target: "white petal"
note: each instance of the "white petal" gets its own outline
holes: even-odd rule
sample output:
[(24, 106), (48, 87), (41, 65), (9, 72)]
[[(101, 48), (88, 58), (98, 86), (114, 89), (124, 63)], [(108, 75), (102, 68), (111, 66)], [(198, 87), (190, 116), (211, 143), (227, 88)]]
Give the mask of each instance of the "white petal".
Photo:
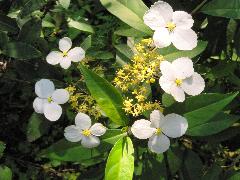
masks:
[(46, 59), (46, 61), (50, 64), (55, 65), (59, 63), (63, 57), (61, 52), (55, 51), (50, 52), (47, 56)]
[(167, 61), (164, 61), (160, 63), (160, 67), (161, 73), (166, 78), (170, 80), (174, 80), (176, 79), (175, 74), (174, 70), (175, 72), (175, 70), (172, 65), (173, 64)]
[(167, 77), (163, 76), (161, 76), (159, 80), (159, 83), (161, 87), (166, 93), (170, 94), (171, 92), (171, 88), (174, 84), (174, 81), (173, 80), (169, 80)]
[(154, 128), (160, 128), (161, 124), (162, 124), (164, 119), (164, 115), (159, 110), (155, 110), (151, 112), (150, 117), (151, 124), (150, 126)]
[(154, 135), (149, 139), (148, 144), (149, 149), (153, 152), (158, 153), (162, 153), (168, 150), (170, 145), (170, 141), (169, 138), (162, 134), (158, 135)]
[(184, 80), (182, 79), (184, 79), (193, 75), (194, 71), (193, 64), (192, 60), (186, 57), (181, 57), (183, 58), (179, 58), (173, 61), (172, 64), (175, 74), (176, 78)]
[(60, 66), (64, 69), (68, 69), (71, 65), (71, 60), (68, 56), (63, 58), (62, 59), (60, 62)]
[(73, 142), (77, 142), (81, 140), (82, 139), (82, 135), (78, 128), (76, 126), (72, 125), (71, 125), (67, 127), (66, 127), (64, 131), (64, 135), (67, 140)]
[(184, 30), (182, 29), (177, 29), (177, 27), (171, 37), (173, 45), (178, 49), (181, 50), (191, 50), (197, 46), (197, 34), (191, 29)]
[(193, 26), (194, 20), (193, 20), (191, 15), (186, 12), (182, 11), (176, 11), (174, 12), (173, 13), (173, 21), (176, 25), (176, 28), (185, 29), (189, 29)]
[(105, 128), (101, 123), (95, 123), (90, 129), (92, 135), (97, 136), (103, 136), (101, 135), (105, 134), (106, 130), (106, 126)]
[(68, 57), (70, 58), (72, 62), (78, 62), (85, 58), (85, 51), (80, 47), (76, 47), (72, 49), (68, 52)]
[(149, 138), (156, 132), (156, 128), (154, 128), (150, 127), (151, 123), (151, 122), (147, 120), (142, 119), (140, 120), (135, 121), (131, 128), (131, 133), (132, 131), (133, 135), (139, 139), (145, 139)]
[(143, 16), (144, 23), (148, 26), (153, 30), (156, 30), (160, 28), (165, 27), (166, 23), (163, 17), (158, 15), (160, 14), (156, 11), (150, 10)]
[(59, 40), (59, 49), (63, 52), (67, 52), (72, 46), (72, 42), (70, 38), (66, 37), (65, 37)]
[(83, 136), (82, 138), (81, 145), (84, 147), (88, 148), (92, 148), (97, 147), (100, 143), (100, 141), (98, 137), (91, 135), (89, 136)]
[(46, 99), (42, 99), (37, 97), (37, 99), (36, 97), (34, 101), (33, 102), (33, 107), (36, 113), (44, 114), (43, 113), (43, 109), (46, 102), (47, 104), (47, 100)]
[(88, 129), (90, 128), (91, 124), (91, 120), (89, 116), (83, 113), (78, 113), (75, 118), (75, 122), (76, 126), (83, 130)]
[(166, 23), (172, 20), (173, 10), (171, 6), (167, 3), (162, 1), (158, 1), (153, 5), (151, 6), (150, 10), (148, 10), (145, 14), (143, 18), (144, 19), (144, 23), (152, 29), (155, 30), (159, 29), (161, 27), (165, 27)]
[(54, 102), (50, 102), (52, 103), (46, 103), (44, 106), (44, 114), (47, 119), (51, 121), (55, 121), (59, 119), (60, 118), (62, 113), (62, 109), (60, 105), (59, 105)]
[(181, 86), (186, 93), (193, 96), (200, 94), (204, 89), (205, 87), (205, 82), (203, 78), (202, 79), (201, 75), (195, 72), (192, 76), (184, 80)]
[(55, 88), (53, 82), (47, 79), (41, 79), (41, 80), (36, 82), (35, 87), (35, 92), (37, 95), (38, 96), (41, 98), (47, 98), (51, 96), (54, 91)]
[(165, 120), (161, 127), (162, 132), (167, 136), (173, 138), (180, 137), (185, 134), (186, 131), (188, 127), (188, 123), (186, 119), (184, 117), (177, 114), (172, 113), (165, 116)]
[(185, 95), (183, 89), (181, 87), (174, 85), (172, 85), (170, 94), (174, 97), (175, 100), (179, 102), (183, 102), (185, 99)]
[(52, 100), (58, 104), (62, 104), (66, 103), (69, 99), (69, 92), (67, 90), (63, 89), (57, 89), (53, 92), (52, 96)]
[(161, 48), (169, 46), (171, 43), (171, 37), (168, 30), (165, 28), (161, 28), (157, 30), (154, 33), (153, 37), (154, 43), (156, 47)]

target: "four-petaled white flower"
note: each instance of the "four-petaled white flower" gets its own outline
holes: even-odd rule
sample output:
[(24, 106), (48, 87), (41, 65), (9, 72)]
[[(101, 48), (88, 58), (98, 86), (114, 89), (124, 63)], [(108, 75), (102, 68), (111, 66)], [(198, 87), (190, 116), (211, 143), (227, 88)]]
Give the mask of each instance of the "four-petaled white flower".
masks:
[(41, 79), (40, 81), (36, 82), (35, 87), (35, 92), (38, 97), (34, 99), (33, 106), (35, 112), (42, 114), (44, 114), (47, 119), (51, 121), (55, 121), (59, 119), (62, 113), (62, 109), (60, 105), (58, 104), (63, 104), (67, 102), (69, 98), (69, 94), (67, 90), (63, 89), (55, 89), (53, 82), (47, 79)]
[(97, 147), (100, 143), (98, 136), (102, 136), (106, 131), (106, 127), (105, 127), (100, 123), (96, 123), (91, 126), (91, 120), (89, 116), (83, 113), (78, 113), (76, 117), (75, 118), (75, 125), (71, 125), (65, 128), (65, 132), (64, 135), (67, 140), (72, 142), (76, 142), (81, 141), (81, 145), (84, 147), (88, 148), (92, 148)]
[(160, 67), (160, 68), (162, 75), (159, 80), (159, 83), (162, 89), (167, 93), (172, 95), (176, 101), (181, 102), (185, 101), (185, 92), (186, 94), (194, 96), (199, 94), (203, 91), (205, 87), (205, 83), (203, 78), (202, 78), (200, 74), (194, 72), (193, 63), (191, 59), (184, 57), (175, 60), (171, 63), (167, 61), (165, 61), (161, 62)]
[(62, 52), (57, 51), (53, 51), (48, 54), (46, 58), (46, 59), (49, 64), (56, 65), (60, 63), (60, 66), (65, 69), (68, 69), (70, 66), (72, 61), (73, 62), (78, 62), (85, 58), (85, 51), (80, 47), (76, 47), (72, 49), (71, 50), (72, 44), (71, 38), (65, 37), (59, 40), (59, 48), (61, 51)]
[(158, 1), (153, 5), (151, 7), (146, 13), (143, 18), (144, 19), (144, 23), (150, 27), (151, 29), (155, 31), (153, 37), (154, 42), (156, 46), (157, 47), (162, 48), (168, 46), (172, 43), (177, 49), (182, 50), (191, 50), (197, 46), (197, 37), (196, 33), (190, 28), (192, 27), (194, 22), (191, 15), (186, 12), (182, 11), (177, 11), (173, 12), (173, 10), (171, 6), (167, 3), (162, 1)]
[(183, 117), (179, 115), (172, 113), (174, 114), (169, 114), (164, 117), (164, 116), (160, 111), (156, 110), (154, 110), (150, 115), (150, 121), (148, 120), (143, 119), (135, 121), (131, 128), (131, 132), (132, 132), (134, 136), (140, 139), (148, 139), (149, 137), (148, 145), (149, 149), (153, 152), (158, 153), (162, 153), (169, 149), (170, 143), (170, 141), (168, 137), (175, 138), (180, 137), (185, 134), (186, 131), (188, 127), (188, 123), (186, 119)]

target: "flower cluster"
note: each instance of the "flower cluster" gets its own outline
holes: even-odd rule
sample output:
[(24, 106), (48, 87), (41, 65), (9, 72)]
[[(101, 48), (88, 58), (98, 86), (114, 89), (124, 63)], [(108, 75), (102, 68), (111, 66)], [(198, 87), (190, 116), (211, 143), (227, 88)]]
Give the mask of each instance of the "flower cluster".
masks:
[(151, 43), (151, 39), (144, 39), (139, 43), (135, 45), (136, 53), (133, 57), (131, 61), (131, 64), (127, 64), (123, 66), (123, 68), (118, 71), (116, 77), (113, 82), (114, 82), (116, 86), (120, 88), (123, 92), (130, 90), (128, 89), (133, 89), (137, 86), (143, 83), (154, 83), (155, 81), (155, 77), (157, 77), (159, 73), (159, 67), (160, 63), (163, 59), (163, 56), (160, 55), (152, 49)]
[(138, 116), (144, 112), (147, 111), (151, 110), (156, 109), (163, 111), (163, 109), (160, 105), (159, 102), (152, 102), (144, 100), (140, 102), (136, 101), (136, 97), (138, 96), (135, 96), (134, 99), (130, 99), (128, 98), (124, 100), (123, 105), (124, 106), (123, 108), (125, 111), (126, 112), (133, 115), (134, 116)]
[(102, 116), (102, 114), (95, 101), (92, 96), (88, 95), (87, 93), (83, 91), (79, 92), (79, 90), (77, 91), (76, 87), (72, 85), (71, 85), (66, 88), (67, 92), (68, 91), (70, 95), (69, 102), (71, 107), (74, 111), (79, 112), (86, 113), (94, 117), (96, 118), (94, 119), (100, 119), (98, 118)]
[[(204, 80), (201, 75), (194, 71), (192, 60), (187, 57), (182, 57), (170, 62), (164, 60), (164, 57), (156, 53), (155, 49), (169, 46), (172, 43), (178, 50), (191, 50), (197, 46), (197, 35), (191, 28), (194, 22), (191, 15), (183, 11), (175, 11), (174, 13), (172, 8), (169, 4), (162, 1), (158, 1), (147, 11), (143, 18), (146, 25), (155, 31), (153, 36), (153, 40), (147, 38), (134, 46), (136, 51), (131, 64), (126, 65), (118, 71), (114, 82), (116, 86), (126, 93), (130, 91), (134, 98), (127, 98), (123, 103), (125, 111), (136, 116), (144, 112), (148, 108), (145, 108), (143, 103), (148, 99), (147, 95), (146, 84), (154, 83), (158, 78), (160, 86), (166, 93), (171, 94), (176, 101), (181, 102), (185, 101), (185, 93), (194, 96), (199, 94), (204, 90), (205, 84)], [(134, 122), (131, 128), (131, 131), (136, 138), (143, 139), (149, 139), (148, 144), (149, 149), (153, 152), (160, 153), (164, 152), (169, 148), (170, 144), (169, 138), (176, 138), (184, 135), (188, 127), (188, 123), (185, 118), (177, 114), (172, 113), (165, 116), (161, 113), (161, 108), (155, 108), (150, 115), (150, 120), (141, 119)]]
[[(174, 113), (165, 116), (162, 114), (163, 110), (159, 102), (151, 102), (149, 95), (152, 91), (150, 85), (154, 83), (159, 79), (160, 87), (167, 93), (172, 95), (176, 101), (181, 102), (185, 101), (185, 93), (194, 96), (199, 94), (204, 90), (205, 84), (204, 80), (201, 75), (194, 71), (192, 60), (187, 57), (182, 57), (170, 62), (166, 61), (163, 56), (158, 53), (156, 49), (168, 46), (172, 43), (178, 50), (191, 50), (197, 46), (197, 35), (191, 28), (194, 22), (191, 15), (183, 11), (173, 11), (172, 7), (168, 4), (162, 1), (157, 1), (146, 13), (143, 18), (146, 25), (155, 31), (153, 37), (148, 39), (143, 39), (133, 47), (134, 54), (130, 64), (126, 64), (121, 69), (117, 71), (116, 76), (113, 82), (124, 94), (123, 108), (125, 112), (137, 117), (147, 111), (153, 111), (150, 115), (150, 120), (141, 119), (135, 121), (130, 129), (132, 133), (136, 138), (143, 139), (148, 139), (148, 146), (151, 151), (157, 153), (165, 152), (169, 148), (170, 144), (169, 138), (174, 138), (181, 137), (187, 131), (188, 125), (186, 118)], [(107, 128), (100, 123), (96, 123), (92, 125), (90, 117), (87, 114), (91, 115), (97, 119), (104, 114), (97, 105), (94, 99), (85, 92), (79, 92), (75, 86), (69, 86), (65, 89), (55, 89), (53, 82), (47, 79), (42, 79), (35, 84), (35, 91), (38, 97), (33, 101), (33, 107), (36, 112), (44, 114), (47, 119), (51, 121), (55, 121), (59, 119), (62, 113), (62, 109), (60, 105), (69, 101), (71, 107), (78, 113), (75, 118), (75, 125), (71, 125), (65, 128), (64, 135), (67, 140), (73, 142), (77, 142), (81, 141), (82, 146), (88, 148), (94, 148), (100, 144), (100, 137), (106, 132)], [(85, 58), (85, 51), (80, 47), (76, 47), (72, 49), (72, 40), (64, 36), (59, 42), (59, 48), (62, 52), (56, 51), (50, 52), (46, 58), (47, 62), (53, 65), (59, 64), (63, 69), (68, 69), (72, 62), (78, 62)], [(103, 70), (100, 65), (98, 69), (100, 73)]]
[(116, 86), (116, 87), (120, 88), (122, 92), (131, 92), (130, 97), (127, 96), (123, 104), (125, 112), (134, 115), (132, 116), (137, 116), (144, 112), (144, 111), (156, 109), (161, 109), (159, 103), (155, 102), (150, 102), (147, 96), (148, 90), (147, 88), (148, 84), (154, 83), (156, 78), (159, 76), (159, 67), (160, 63), (163, 59), (163, 56), (159, 55), (153, 48), (153, 43), (152, 39), (144, 39), (140, 41), (142, 42), (136, 44), (134, 48), (135, 48), (136, 52), (132, 59), (132, 64), (128, 64), (124, 65), (122, 69), (118, 70), (117, 74), (113, 82)]
[[(93, 116), (97, 119), (101, 116), (101, 112), (93, 98), (85, 93), (76, 93), (76, 86), (70, 86), (65, 89), (55, 89), (53, 82), (47, 79), (42, 79), (37, 81), (35, 85), (35, 92), (38, 97), (33, 101), (33, 107), (36, 113), (44, 114), (47, 119), (51, 121), (57, 121), (61, 117), (62, 111), (62, 107), (59, 105), (65, 103), (69, 101), (72, 108), (80, 113), (78, 113), (75, 119), (75, 124), (77, 125), (72, 125), (65, 128), (65, 132), (64, 134), (67, 140), (74, 142), (81, 141), (82, 146), (88, 148), (92, 148), (97, 146), (101, 143), (98, 137), (102, 135), (106, 132), (106, 128), (100, 123), (96, 123), (91, 127), (91, 120), (89, 116), (85, 114), (80, 112), (84, 112), (89, 114)], [(49, 64), (55, 65), (59, 64), (62, 68), (66, 69), (70, 68), (71, 62), (79, 62), (85, 58), (85, 51), (80, 47), (76, 47), (71, 50), (72, 42), (70, 38), (66, 37), (59, 40), (59, 48), (62, 52), (56, 51), (52, 51), (47, 55), (46, 60)], [(100, 71), (102, 71), (101, 67), (96, 68)]]

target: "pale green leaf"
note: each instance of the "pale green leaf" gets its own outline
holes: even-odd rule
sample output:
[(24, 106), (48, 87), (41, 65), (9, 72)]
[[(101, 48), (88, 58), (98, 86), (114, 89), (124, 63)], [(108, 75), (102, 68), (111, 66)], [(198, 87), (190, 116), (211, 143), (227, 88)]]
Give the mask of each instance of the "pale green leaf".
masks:
[(76, 21), (70, 18), (68, 20), (68, 26), (74, 28), (78, 30), (87, 32), (92, 33), (94, 33), (94, 30), (92, 26), (84, 22)]
[(136, 29), (149, 35), (152, 35), (152, 31), (144, 24), (143, 20), (143, 16), (146, 11), (147, 11), (147, 7), (145, 6), (141, 0), (127, 1), (129, 0), (100, 0), (100, 1), (105, 8), (111, 13), (116, 16), (121, 20), (130, 26)]
[(131, 180), (133, 176), (134, 166), (134, 151), (131, 139), (128, 137), (124, 138), (122, 138), (118, 140), (110, 152), (107, 162), (105, 170), (105, 180)]
[(212, 0), (204, 6), (201, 10), (204, 13), (210, 15), (224, 17), (238, 19), (240, 19), (240, 0)]

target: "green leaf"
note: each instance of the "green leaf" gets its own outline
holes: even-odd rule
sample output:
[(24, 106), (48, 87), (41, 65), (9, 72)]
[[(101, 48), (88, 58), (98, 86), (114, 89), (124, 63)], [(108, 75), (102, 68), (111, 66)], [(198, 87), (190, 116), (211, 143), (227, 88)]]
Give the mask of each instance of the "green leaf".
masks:
[(2, 14), (0, 14), (0, 29), (1, 31), (5, 31), (13, 33), (16, 33), (14, 34), (18, 33), (19, 29), (15, 19), (14, 19)]
[[(7, 44), (8, 40), (8, 38), (7, 33), (0, 31), (0, 49), (3, 49), (6, 44)], [(1, 54), (1, 50), (0, 52)]]
[(218, 114), (235, 98), (238, 94), (239, 93), (223, 94), (218, 94), (210, 93), (208, 94), (202, 94), (200, 95), (187, 98), (184, 103), (176, 103), (169, 107), (165, 109), (166, 113), (172, 113), (172, 112), (184, 115), (186, 118), (188, 122), (188, 129), (187, 134), (192, 135), (200, 135), (200, 130), (203, 130), (202, 135), (205, 135), (211, 133), (211, 132), (206, 132), (210, 130), (205, 130), (206, 126), (210, 125), (213, 126), (216, 122), (221, 123), (223, 124), (218, 127), (214, 127), (213, 131), (212, 132), (216, 133), (228, 127), (238, 119), (236, 116), (227, 115), (221, 118), (228, 118), (225, 123), (223, 119), (218, 119), (217, 114)]
[(210, 15), (223, 17), (230, 18), (239, 19), (240, 17), (240, 0), (230, 0), (232, 1), (226, 0), (212, 0), (204, 6), (201, 10), (204, 13)]
[(209, 121), (216, 115), (234, 99), (238, 94), (239, 93), (236, 93), (232, 94), (204, 94), (190, 98), (185, 101), (185, 107), (187, 112), (183, 115), (188, 119), (189, 130), (194, 127), (200, 126), (204, 124)]
[(112, 85), (106, 80), (99, 76), (95, 73), (88, 69), (84, 66), (80, 64), (80, 69), (84, 77), (87, 86), (91, 94), (97, 102), (100, 107), (104, 112), (111, 120), (117, 124), (122, 125), (127, 125), (128, 121), (128, 120), (122, 108), (123, 100), (121, 95), (116, 88)]
[(183, 153), (180, 149), (179, 147), (174, 147), (176, 148), (172, 148), (167, 151), (167, 158), (169, 166), (169, 168), (171, 172), (172, 175), (176, 175), (175, 174), (180, 168), (182, 164), (183, 160)]
[(92, 149), (85, 148), (80, 145), (82, 144), (78, 142), (74, 143), (68, 141), (64, 139), (60, 140), (49, 147), (43, 150), (39, 155), (39, 156), (51, 159), (63, 161), (82, 162), (86, 160), (92, 159), (92, 158), (101, 156), (111, 148), (113, 144), (117, 142), (122, 137), (126, 136), (126, 133), (122, 133), (121, 130), (107, 130), (107, 131), (101, 138), (101, 143), (99, 147)]
[(46, 158), (63, 161), (82, 162), (82, 161), (90, 159), (102, 155), (103, 152), (101, 150), (103, 149), (98, 148), (90, 149), (82, 147), (80, 143), (79, 142), (73, 143), (68, 141), (64, 139), (63, 139), (48, 147), (48, 148), (43, 150), (39, 155)]
[(88, 54), (90, 56), (95, 58), (96, 59), (101, 59), (105, 60), (109, 59), (113, 59), (114, 57), (112, 53), (108, 51), (98, 51), (94, 49), (89, 49)]
[(6, 166), (0, 166), (0, 179), (5, 180), (12, 180), (12, 173), (11, 169)]
[(184, 159), (184, 169), (183, 174), (184, 172), (184, 178), (191, 180), (200, 180), (202, 175), (202, 170), (203, 166), (202, 162), (200, 158), (197, 154), (192, 151), (188, 150), (186, 155)]
[(170, 46), (165, 48), (159, 49), (158, 52), (162, 55), (163, 55), (166, 60), (171, 61), (172, 61), (178, 58), (183, 57), (187, 57), (191, 58), (195, 57), (204, 51), (207, 46), (207, 42), (205, 41), (198, 41), (198, 43), (197, 47), (192, 50), (184, 51), (177, 50), (173, 45)]
[(127, 28), (122, 28), (115, 31), (114, 34), (121, 36), (132, 37), (144, 37), (148, 35), (140, 31), (130, 27)]
[(4, 47), (3, 54), (5, 54), (7, 56), (14, 58), (26, 60), (24, 59), (30, 59), (37, 58), (41, 57), (41, 52), (37, 50), (37, 49), (30, 45), (22, 42), (11, 42), (7, 44), (6, 43), (5, 49)]
[(105, 170), (105, 180), (113, 180), (111, 179), (118, 180), (131, 180), (133, 176), (134, 166), (134, 150), (131, 139), (128, 137), (124, 138), (122, 138), (118, 140), (110, 152), (107, 162)]
[(41, 24), (42, 24), (40, 19), (36, 18), (33, 18), (31, 19), (24, 24), (20, 31), (18, 38), (19, 41), (31, 43), (32, 42), (36, 39), (40, 37), (41, 29), (42, 28)]
[(32, 142), (39, 138), (45, 133), (48, 131), (49, 127), (49, 122), (45, 120), (42, 116), (36, 113), (33, 113), (29, 120), (27, 128), (27, 138), (29, 142)]
[(174, 96), (169, 95), (171, 94), (164, 93), (162, 96), (162, 104), (166, 107), (168, 107), (175, 103), (175, 101), (173, 97)]
[(240, 178), (240, 172), (235, 172), (237, 173), (233, 173), (235, 174), (233, 175), (226, 180), (239, 180)]
[(1, 141), (0, 142), (0, 158), (1, 158), (6, 147), (5, 143)]
[(36, 10), (38, 10), (47, 2), (44, 0), (28, 0), (22, 7), (20, 13), (19, 12), (20, 17), (23, 17), (28, 15)]
[(60, 5), (66, 9), (68, 9), (70, 5), (70, 2), (72, 1), (68, 0), (59, 0)]
[(155, 154), (144, 153), (143, 156), (143, 163), (142, 172), (139, 178), (140, 179), (144, 180), (149, 178), (150, 177), (154, 180), (166, 180), (167, 178), (167, 171), (166, 164), (164, 159), (164, 155), (163, 154), (153, 155)]
[(123, 132), (119, 129), (110, 129), (102, 136), (103, 142), (105, 142), (113, 145), (121, 138), (122, 138), (128, 134), (126, 133), (121, 133)]
[(219, 166), (215, 164), (207, 171), (207, 173), (200, 179), (203, 180), (215, 180), (220, 179), (220, 175), (222, 171), (222, 168)]
[(199, 125), (195, 126), (192, 126), (188, 128), (187, 134), (191, 136), (206, 136), (218, 133), (228, 128), (240, 119), (240, 116), (233, 115), (224, 113), (221, 112), (208, 121)]
[(92, 46), (92, 37), (90, 34), (88, 37), (84, 39), (84, 40), (81, 44), (80, 46), (86, 51)]
[(133, 53), (130, 47), (125, 44), (117, 44), (119, 45), (114, 45), (114, 46), (118, 51), (129, 59), (131, 59), (133, 55)]
[(94, 33), (94, 30), (92, 26), (84, 22), (82, 22), (76, 21), (70, 18), (68, 20), (68, 26), (74, 28), (78, 30), (87, 32), (92, 33)]
[(116, 16), (121, 20), (130, 26), (136, 29), (149, 35), (152, 35), (152, 31), (144, 24), (143, 20), (143, 16), (144, 14), (148, 9), (141, 0), (128, 1), (124, 0), (100, 0), (100, 1), (105, 8), (111, 13)]

